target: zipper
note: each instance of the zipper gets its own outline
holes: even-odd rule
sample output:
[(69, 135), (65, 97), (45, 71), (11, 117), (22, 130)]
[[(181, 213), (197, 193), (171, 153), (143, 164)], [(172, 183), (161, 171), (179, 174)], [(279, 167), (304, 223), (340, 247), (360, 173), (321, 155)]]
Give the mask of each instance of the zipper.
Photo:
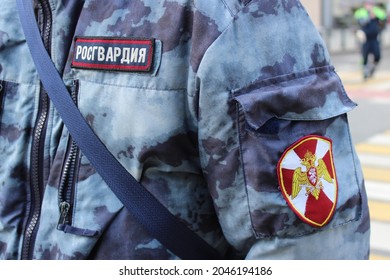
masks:
[[(76, 143), (72, 139), (69, 135), (66, 159), (64, 165), (58, 192), (59, 196), (58, 198), (60, 215), (57, 227), (57, 229), (62, 230), (65, 225), (69, 225), (72, 223), (70, 214), (74, 198), (73, 197), (76, 179), (75, 173), (77, 169), (79, 154), (79, 148)], [(77, 95), (79, 84), (77, 79), (73, 83), (73, 88), (71, 92), (72, 98), (77, 106)]]
[[(72, 216), (75, 198), (74, 197), (78, 166), (79, 164), (79, 155), (81, 151), (70, 135), (69, 135), (64, 163), (58, 193), (59, 219), (57, 225), (57, 229), (66, 233), (87, 237), (94, 237), (98, 236), (99, 232), (98, 230), (94, 230), (72, 226)], [(77, 96), (79, 89), (79, 84), (78, 80), (74, 80), (71, 92), (71, 96), (77, 107)]]
[(78, 147), (73, 140), (69, 136), (69, 152), (65, 162), (62, 174), (61, 182), (59, 188), (59, 205), (60, 217), (58, 222), (57, 229), (61, 229), (62, 226), (71, 224), (71, 209), (72, 205), (75, 182), (75, 172), (77, 164), (78, 154), (79, 150)]
[[(22, 247), (22, 259), (32, 259), (36, 234), (39, 224), (44, 186), (44, 174), (45, 142), (47, 125), (47, 121), (49, 113), (50, 105), (49, 99), (41, 83), (40, 87), (38, 112), (34, 130), (31, 151), (30, 188), (30, 202), (27, 209), (28, 217), (25, 229)], [(52, 16), (50, 4), (48, 0), (38, 0), (38, 22), (42, 37), (46, 50), (50, 53), (51, 36), (52, 26)]]

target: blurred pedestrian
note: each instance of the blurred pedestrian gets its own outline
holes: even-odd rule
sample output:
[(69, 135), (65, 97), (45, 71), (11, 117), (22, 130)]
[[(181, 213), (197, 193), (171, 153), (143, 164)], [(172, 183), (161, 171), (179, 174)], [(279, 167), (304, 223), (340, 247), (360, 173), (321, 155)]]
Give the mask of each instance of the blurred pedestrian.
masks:
[[(381, 58), (381, 50), (380, 35), (382, 31), (385, 27), (387, 18), (387, 14), (385, 10), (375, 4), (374, 1), (365, 1), (364, 6), (356, 10), (354, 15), (360, 27), (358, 34), (362, 42), (362, 53), (363, 73), (364, 79), (372, 77)], [(369, 63), (369, 58), (371, 54), (373, 57), (373, 63)]]

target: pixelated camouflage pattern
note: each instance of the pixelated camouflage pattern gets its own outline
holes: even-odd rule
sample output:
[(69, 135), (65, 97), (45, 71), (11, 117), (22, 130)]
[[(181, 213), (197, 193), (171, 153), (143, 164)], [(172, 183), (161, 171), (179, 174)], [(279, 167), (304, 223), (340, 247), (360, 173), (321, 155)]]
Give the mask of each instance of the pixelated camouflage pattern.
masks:
[[(227, 258), (258, 259), (366, 259), (369, 251), (369, 218), (361, 168), (351, 142), (346, 114), (356, 106), (348, 97), (333, 67), (323, 41), (300, 2), (296, 0), (136, 0), (130, 1), (66, 0), (51, 0), (50, 4), (52, 16), (50, 47), (52, 58), (85, 118), (112, 153), (134, 177), (138, 180), (174, 214)], [(38, 225), (29, 248), (33, 259), (178, 259), (140, 227), (111, 191), (79, 150), (71, 171), (65, 168), (72, 140), (54, 108), (50, 106), (44, 138), (41, 195), (41, 208)], [(0, 12), (0, 98), (0, 259), (22, 259), (26, 227), (32, 207), (31, 164), (31, 150), (34, 128), (39, 111), (40, 84), (19, 23), (15, 1), (3, 0)], [(302, 222), (288, 206), (279, 189), (276, 170), (277, 162), (288, 147), (300, 138), (312, 134), (332, 138), (334, 159), (339, 187), (339, 197), (334, 218), (324, 228), (314, 228)], [(156, 42), (152, 71), (148, 73), (126, 73), (71, 68), (74, 36), (144, 38), (154, 38)], [(60, 186), (70, 171), (74, 179), (71, 185), (71, 212), (65, 230), (58, 229)]]

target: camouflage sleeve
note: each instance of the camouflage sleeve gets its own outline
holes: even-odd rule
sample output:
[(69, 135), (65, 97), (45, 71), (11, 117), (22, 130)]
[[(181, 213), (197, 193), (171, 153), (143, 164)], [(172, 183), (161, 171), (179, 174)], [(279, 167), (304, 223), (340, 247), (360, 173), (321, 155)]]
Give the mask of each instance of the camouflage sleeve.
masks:
[(202, 166), (225, 237), (242, 258), (253, 259), (354, 259), (366, 258), (368, 253), (369, 226), (366, 200), (361, 170), (351, 142), (346, 113), (356, 106), (348, 97), (333, 67), (323, 41), (299, 1), (246, 1), (247, 5), (236, 14), (232, 23), (207, 50), (197, 73), (199, 84), (199, 142)]

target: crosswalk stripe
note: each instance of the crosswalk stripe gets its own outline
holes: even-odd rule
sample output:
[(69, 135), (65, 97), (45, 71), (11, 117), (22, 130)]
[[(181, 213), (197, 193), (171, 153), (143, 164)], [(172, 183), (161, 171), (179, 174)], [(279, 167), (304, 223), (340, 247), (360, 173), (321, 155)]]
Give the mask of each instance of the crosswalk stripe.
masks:
[[(390, 240), (389, 236), (390, 232), (390, 129), (380, 134), (374, 136), (361, 143), (355, 145), (363, 170), (370, 211), (371, 225), (371, 247), (370, 260), (390, 260)], [(389, 78), (390, 72), (383, 69), (375, 74), (373, 78), (366, 81), (362, 79), (361, 69), (358, 64), (351, 70), (340, 71), (339, 74), (344, 84), (347, 93), (351, 95), (351, 98), (357, 98), (366, 99), (371, 103), (390, 104)]]
[(374, 144), (370, 144), (362, 143), (356, 145), (356, 150), (360, 153), (373, 153), (385, 155), (390, 155), (390, 146)]
[(377, 168), (362, 166), (364, 176), (366, 180), (373, 180), (377, 181), (390, 182), (390, 170), (376, 167)]
[[(377, 201), (381, 201), (385, 202), (390, 203), (390, 184), (385, 182), (374, 181), (366, 179), (365, 184), (368, 198)], [(390, 212), (388, 212), (388, 215), (390, 215)]]
[(388, 223), (381, 222), (375, 221), (371, 221), (371, 248), (374, 250), (390, 252), (390, 244), (389, 240), (390, 224)]
[(364, 152), (360, 153), (359, 152), (359, 157), (361, 164), (367, 166), (376, 167), (389, 168), (390, 171), (390, 157), (385, 155), (380, 154), (362, 153)]
[(373, 87), (376, 88), (381, 85), (381, 83), (385, 84), (382, 86), (388, 86), (388, 81), (389, 73), (387, 72), (377, 73), (377, 75), (372, 79), (364, 81), (361, 71), (354, 71), (350, 72), (340, 71), (338, 74), (343, 82), (345, 87), (348, 89), (350, 88), (354, 89), (369, 88), (372, 90)]
[(384, 256), (377, 254), (370, 254), (370, 260), (389, 260), (390, 258), (390, 257), (386, 256)]
[(376, 180), (386, 182), (390, 182), (390, 170), (386, 169), (369, 167), (363, 166), (363, 173), (366, 180)]
[(386, 147), (390, 147), (390, 136), (385, 134), (381, 134), (373, 136), (366, 141), (371, 144), (382, 145)]
[(388, 203), (369, 200), (369, 204), (370, 216), (371, 220), (386, 222), (390, 222), (390, 214), (389, 216), (390, 210), (390, 204)]
[(371, 137), (364, 142), (356, 145), (356, 149), (363, 169), (370, 212), (371, 226), (371, 249), (370, 260), (390, 260), (390, 243), (388, 237), (390, 230), (390, 131), (385, 132)]

